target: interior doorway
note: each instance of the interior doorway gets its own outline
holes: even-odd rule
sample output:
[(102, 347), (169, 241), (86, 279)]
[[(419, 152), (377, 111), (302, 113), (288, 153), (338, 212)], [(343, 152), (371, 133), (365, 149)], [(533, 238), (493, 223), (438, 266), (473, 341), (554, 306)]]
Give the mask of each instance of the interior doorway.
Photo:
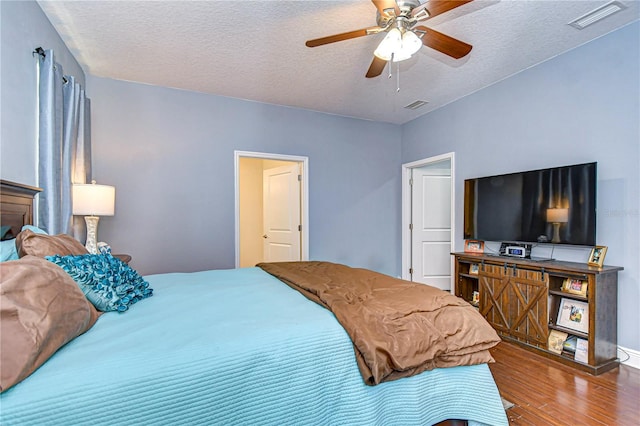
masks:
[(308, 260), (308, 157), (253, 152), (235, 151), (235, 267), (251, 267), (260, 262), (271, 261)]
[(449, 153), (403, 165), (402, 196), (402, 269), (402, 279), (431, 285), (449, 291), (453, 290), (453, 262), (450, 253), (454, 251), (455, 222), (454, 218), (455, 190), (454, 153)]

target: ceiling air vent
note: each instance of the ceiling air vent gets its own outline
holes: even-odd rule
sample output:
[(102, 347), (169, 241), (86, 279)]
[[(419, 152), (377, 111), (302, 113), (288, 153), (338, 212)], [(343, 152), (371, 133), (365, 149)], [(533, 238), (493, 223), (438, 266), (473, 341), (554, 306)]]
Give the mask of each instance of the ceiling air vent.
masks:
[(414, 110), (415, 110), (419, 108), (428, 103), (429, 102), (421, 100), (417, 100), (407, 105), (403, 108)]
[(569, 22), (569, 25), (581, 30), (592, 24), (601, 20), (609, 16), (628, 7), (618, 1), (612, 1), (578, 18), (573, 21)]

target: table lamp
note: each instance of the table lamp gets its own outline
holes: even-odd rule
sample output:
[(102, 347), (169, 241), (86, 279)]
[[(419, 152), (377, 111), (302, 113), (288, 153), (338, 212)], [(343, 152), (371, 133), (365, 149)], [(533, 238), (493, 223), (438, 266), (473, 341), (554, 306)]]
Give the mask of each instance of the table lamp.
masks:
[(98, 185), (94, 179), (91, 184), (74, 184), (72, 189), (73, 205), (73, 215), (84, 215), (87, 229), (86, 247), (89, 253), (94, 254), (98, 254), (97, 241), (97, 231), (99, 216), (113, 216), (115, 208), (115, 190), (114, 186)]
[(552, 243), (559, 243), (561, 242), (559, 234), (560, 224), (568, 222), (568, 208), (551, 208), (547, 210), (547, 222), (553, 224), (553, 234)]

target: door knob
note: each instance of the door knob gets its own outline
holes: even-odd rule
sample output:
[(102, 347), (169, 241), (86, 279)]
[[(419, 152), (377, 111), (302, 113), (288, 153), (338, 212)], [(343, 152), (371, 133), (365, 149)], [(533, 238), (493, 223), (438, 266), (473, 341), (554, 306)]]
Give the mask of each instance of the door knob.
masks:
[(263, 236), (264, 239), (267, 239), (268, 237), (265, 233)]

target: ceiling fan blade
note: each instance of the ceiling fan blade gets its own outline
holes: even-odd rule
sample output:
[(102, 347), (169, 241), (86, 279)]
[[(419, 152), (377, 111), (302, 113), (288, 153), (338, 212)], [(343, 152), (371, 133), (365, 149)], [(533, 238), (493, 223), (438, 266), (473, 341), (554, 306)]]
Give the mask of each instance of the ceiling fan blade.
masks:
[(423, 45), (432, 48), (456, 59), (459, 59), (465, 56), (472, 50), (472, 46), (466, 43), (429, 28), (423, 26), (413, 27), (413, 31), (419, 31), (426, 32), (422, 38)]
[(374, 56), (373, 60), (367, 72), (366, 76), (367, 78), (371, 78), (376, 77), (380, 75), (384, 69), (388, 61), (381, 59), (376, 56)]
[(372, 2), (376, 7), (381, 16), (385, 16), (384, 10), (392, 8), (396, 10), (395, 11), (396, 16), (400, 16), (400, 10), (395, 0), (371, 0)]
[(365, 36), (379, 32), (380, 27), (371, 27), (343, 33), (337, 34), (316, 39), (309, 40), (305, 43), (307, 47), (315, 47), (332, 43), (351, 39), (360, 37)]
[(436, 16), (463, 5), (474, 0), (430, 0), (412, 10), (412, 16), (416, 16), (422, 10), (426, 9), (429, 14), (429, 18)]

